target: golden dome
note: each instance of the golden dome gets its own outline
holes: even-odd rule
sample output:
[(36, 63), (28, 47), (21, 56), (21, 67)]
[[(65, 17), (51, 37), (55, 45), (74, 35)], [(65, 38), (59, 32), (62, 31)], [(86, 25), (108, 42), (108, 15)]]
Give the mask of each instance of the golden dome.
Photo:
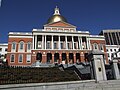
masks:
[(59, 21), (66, 22), (68, 21), (61, 15), (60, 15), (59, 11), (59, 7), (58, 9), (56, 6), (55, 11), (53, 15), (54, 16), (52, 16), (48, 19), (47, 24), (57, 22)]
[(57, 22), (60, 21), (67, 22), (67, 21), (63, 16), (59, 15), (53, 15), (53, 16), (49, 18), (47, 22), (48, 24), (51, 23)]

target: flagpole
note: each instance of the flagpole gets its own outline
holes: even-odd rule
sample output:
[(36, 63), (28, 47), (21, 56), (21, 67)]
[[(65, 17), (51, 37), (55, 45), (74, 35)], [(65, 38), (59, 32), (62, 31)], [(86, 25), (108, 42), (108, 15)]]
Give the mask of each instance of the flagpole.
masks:
[(2, 5), (2, 0), (0, 0), (0, 8)]

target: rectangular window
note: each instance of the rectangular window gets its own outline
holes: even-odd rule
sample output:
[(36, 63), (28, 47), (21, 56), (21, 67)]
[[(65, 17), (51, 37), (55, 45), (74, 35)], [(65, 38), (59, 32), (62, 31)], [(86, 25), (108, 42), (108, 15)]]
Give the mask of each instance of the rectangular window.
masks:
[(74, 49), (78, 49), (78, 47), (77, 43), (74, 43)]
[(0, 51), (2, 51), (2, 48), (0, 48)]
[(10, 61), (12, 64), (15, 60), (15, 55), (13, 54), (11, 55), (10, 56)]
[(64, 50), (63, 43), (60, 44), (62, 50), (63, 48)]
[(54, 49), (57, 49), (57, 44), (58, 43), (54, 42)]
[(67, 43), (67, 46), (69, 50), (70, 48), (70, 43)]
[(42, 42), (40, 41), (38, 41), (38, 49), (42, 49)]
[(32, 62), (31, 61), (31, 55), (29, 53), (26, 57), (27, 64), (28, 63)]
[(18, 62), (21, 63), (23, 62), (23, 54), (19, 54), (18, 58)]
[(50, 42), (47, 42), (47, 48), (46, 46), (47, 49), (51, 49), (50, 46)]
[(68, 49), (72, 49), (72, 45), (71, 42), (69, 42), (67, 43)]

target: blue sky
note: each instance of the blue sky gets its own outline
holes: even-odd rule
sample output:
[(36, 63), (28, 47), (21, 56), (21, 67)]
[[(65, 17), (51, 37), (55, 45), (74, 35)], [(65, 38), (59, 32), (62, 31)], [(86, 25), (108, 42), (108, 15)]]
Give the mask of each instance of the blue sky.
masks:
[(2, 5), (0, 8), (0, 43), (2, 43), (7, 42), (8, 38), (8, 32), (14, 31), (15, 32), (31, 32), (33, 28), (43, 28), (43, 25), (46, 23), (48, 18), (52, 15), (56, 6), (57, 5), (60, 9), (60, 13), (66, 18), (69, 23), (74, 25), (77, 26), (77, 30), (86, 30), (90, 31), (91, 34), (99, 34), (100, 31), (104, 29), (120, 29), (120, 0), (2, 0)]

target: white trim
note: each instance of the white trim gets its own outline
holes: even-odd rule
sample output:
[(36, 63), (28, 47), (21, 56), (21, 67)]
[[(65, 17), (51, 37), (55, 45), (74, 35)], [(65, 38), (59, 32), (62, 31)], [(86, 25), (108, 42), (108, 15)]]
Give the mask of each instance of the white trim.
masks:
[(52, 45), (51, 49), (52, 48), (53, 51), (53, 35), (52, 34), (52, 39), (51, 44), (52, 42), (51, 46)]
[(32, 44), (33, 50), (34, 48), (34, 36), (33, 34), (32, 41), (33, 43)]
[(35, 49), (38, 49), (36, 48), (37, 46), (37, 35), (35, 35)]
[(74, 37), (72, 35), (72, 49), (74, 49)]
[[(67, 42), (67, 36), (65, 36), (65, 48), (68, 49)], [(63, 46), (64, 48), (64, 45)]]
[(46, 49), (46, 38), (47, 36), (45, 34), (45, 51)]
[(60, 44), (61, 40), (60, 42), (60, 36), (57, 37), (59, 37), (58, 46), (59, 51), (61, 49)]
[(90, 40), (104, 40), (105, 42), (105, 39), (103, 38), (90, 38)]
[(32, 36), (17, 36), (13, 35), (15, 36), (9, 36), (9, 38), (32, 38)]
[[(20, 41), (18, 45), (18, 52), (25, 52), (25, 45), (24, 41)], [(20, 45), (22, 42), (23, 46), (23, 49), (20, 49)]]
[(62, 32), (63, 33), (55, 32), (47, 32), (47, 31), (43, 33), (41, 32), (34, 32), (33, 35), (53, 35), (54, 34), (56, 36), (60, 36), (58, 35), (63, 36), (89, 36), (89, 34), (85, 34), (81, 33), (80, 34), (78, 33), (74, 33)]
[(9, 53), (19, 53), (26, 54), (27, 53), (28, 54), (33, 52), (6, 52)]
[(44, 35), (42, 35), (42, 49), (44, 49)]

